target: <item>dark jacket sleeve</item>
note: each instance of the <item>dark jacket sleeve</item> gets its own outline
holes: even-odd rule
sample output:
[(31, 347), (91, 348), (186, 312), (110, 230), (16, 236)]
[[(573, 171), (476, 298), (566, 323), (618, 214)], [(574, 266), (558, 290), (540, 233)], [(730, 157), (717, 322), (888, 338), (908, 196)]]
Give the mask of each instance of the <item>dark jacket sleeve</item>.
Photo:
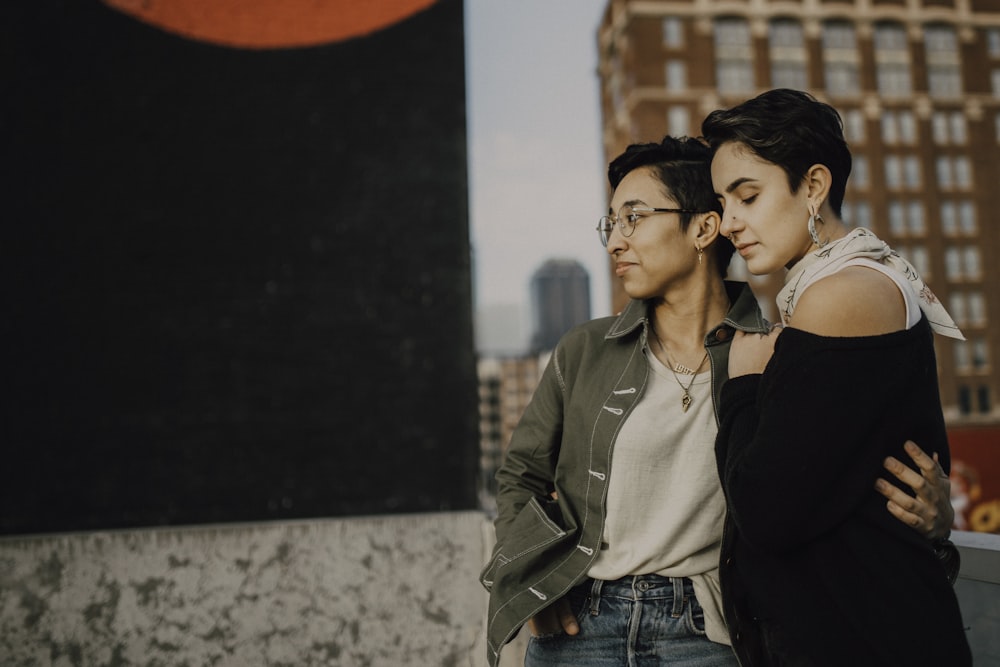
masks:
[(914, 356), (909, 346), (898, 344), (906, 338), (895, 334), (857, 339), (827, 338), (788, 328), (777, 341), (775, 352), (763, 375), (737, 377), (724, 385), (720, 403), (720, 430), (717, 441), (718, 462), (730, 512), (745, 542), (765, 552), (778, 553), (812, 540), (839, 525), (871, 497), (885, 455), (899, 451), (905, 439), (912, 436), (890, 415), (903, 409), (893, 403), (907, 396), (907, 383), (923, 381), (924, 375), (907, 366)]

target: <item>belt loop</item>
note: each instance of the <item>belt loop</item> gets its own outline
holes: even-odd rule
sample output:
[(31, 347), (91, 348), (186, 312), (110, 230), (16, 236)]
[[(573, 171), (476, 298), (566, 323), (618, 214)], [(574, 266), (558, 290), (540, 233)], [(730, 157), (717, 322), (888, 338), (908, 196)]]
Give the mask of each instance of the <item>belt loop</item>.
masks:
[(671, 618), (679, 618), (682, 616), (685, 599), (684, 598), (684, 578), (680, 577), (671, 577), (670, 579), (673, 585), (673, 606), (671, 614)]
[(591, 616), (598, 616), (602, 589), (604, 581), (599, 579), (594, 579), (591, 589), (590, 600), (590, 605), (589, 612)]

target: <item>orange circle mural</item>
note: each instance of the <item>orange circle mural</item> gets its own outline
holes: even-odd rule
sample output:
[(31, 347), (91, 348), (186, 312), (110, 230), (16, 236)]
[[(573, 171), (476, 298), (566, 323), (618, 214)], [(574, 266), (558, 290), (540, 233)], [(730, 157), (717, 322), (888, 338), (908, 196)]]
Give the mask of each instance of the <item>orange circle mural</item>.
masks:
[(432, 6), (436, 0), (175, 0), (101, 0), (104, 4), (146, 23), (193, 40), (240, 48), (265, 49), (311, 46), (339, 41), (372, 33), (390, 26)]

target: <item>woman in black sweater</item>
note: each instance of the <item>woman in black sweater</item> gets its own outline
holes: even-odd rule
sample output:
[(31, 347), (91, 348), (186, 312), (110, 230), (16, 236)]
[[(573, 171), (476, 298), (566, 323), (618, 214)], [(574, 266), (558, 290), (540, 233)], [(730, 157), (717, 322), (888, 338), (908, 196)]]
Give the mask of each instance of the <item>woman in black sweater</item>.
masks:
[(744, 667), (763, 665), (969, 665), (972, 661), (954, 592), (930, 544), (886, 517), (884, 502), (867, 481), (886, 456), (902, 457), (900, 443), (909, 438), (937, 453), (946, 471), (950, 463), (938, 388), (932, 331), (961, 339), (962, 335), (912, 267), (866, 229), (850, 229), (838, 218), (851, 162), (837, 111), (799, 91), (773, 90), (734, 108), (710, 113), (701, 130), (713, 148), (712, 183), (724, 207), (722, 233), (730, 238), (754, 275), (789, 270), (778, 301), (783, 323), (769, 336), (742, 335), (732, 341), (728, 380), (721, 393), (717, 461), (729, 509), (723, 546), (721, 579), (732, 643)]

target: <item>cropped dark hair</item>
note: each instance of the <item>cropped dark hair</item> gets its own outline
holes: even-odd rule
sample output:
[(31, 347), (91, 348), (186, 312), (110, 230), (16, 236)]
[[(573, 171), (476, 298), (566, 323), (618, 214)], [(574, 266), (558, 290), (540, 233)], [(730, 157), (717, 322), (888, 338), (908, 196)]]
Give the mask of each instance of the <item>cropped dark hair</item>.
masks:
[(829, 200), (833, 210), (839, 217), (852, 162), (851, 155), (844, 137), (842, 120), (838, 112), (830, 105), (820, 102), (808, 93), (787, 89), (774, 89), (727, 110), (717, 110), (710, 113), (702, 123), (702, 133), (714, 152), (725, 143), (738, 141), (759, 157), (785, 170), (792, 193), (797, 192), (809, 168), (815, 164), (823, 164), (831, 171), (832, 179)]
[[(648, 167), (663, 186), (664, 193), (678, 204), (679, 208), (702, 212), (722, 213), (721, 204), (714, 193), (711, 177), (711, 163), (712, 151), (706, 144), (696, 139), (684, 137), (678, 138), (667, 136), (659, 143), (632, 144), (620, 155), (611, 162), (608, 169), (608, 179), (612, 189), (616, 189), (626, 175), (638, 168)], [(713, 244), (719, 270), (725, 275), (734, 250), (732, 243), (720, 234)], [(681, 231), (686, 231), (694, 214), (680, 214)]]

